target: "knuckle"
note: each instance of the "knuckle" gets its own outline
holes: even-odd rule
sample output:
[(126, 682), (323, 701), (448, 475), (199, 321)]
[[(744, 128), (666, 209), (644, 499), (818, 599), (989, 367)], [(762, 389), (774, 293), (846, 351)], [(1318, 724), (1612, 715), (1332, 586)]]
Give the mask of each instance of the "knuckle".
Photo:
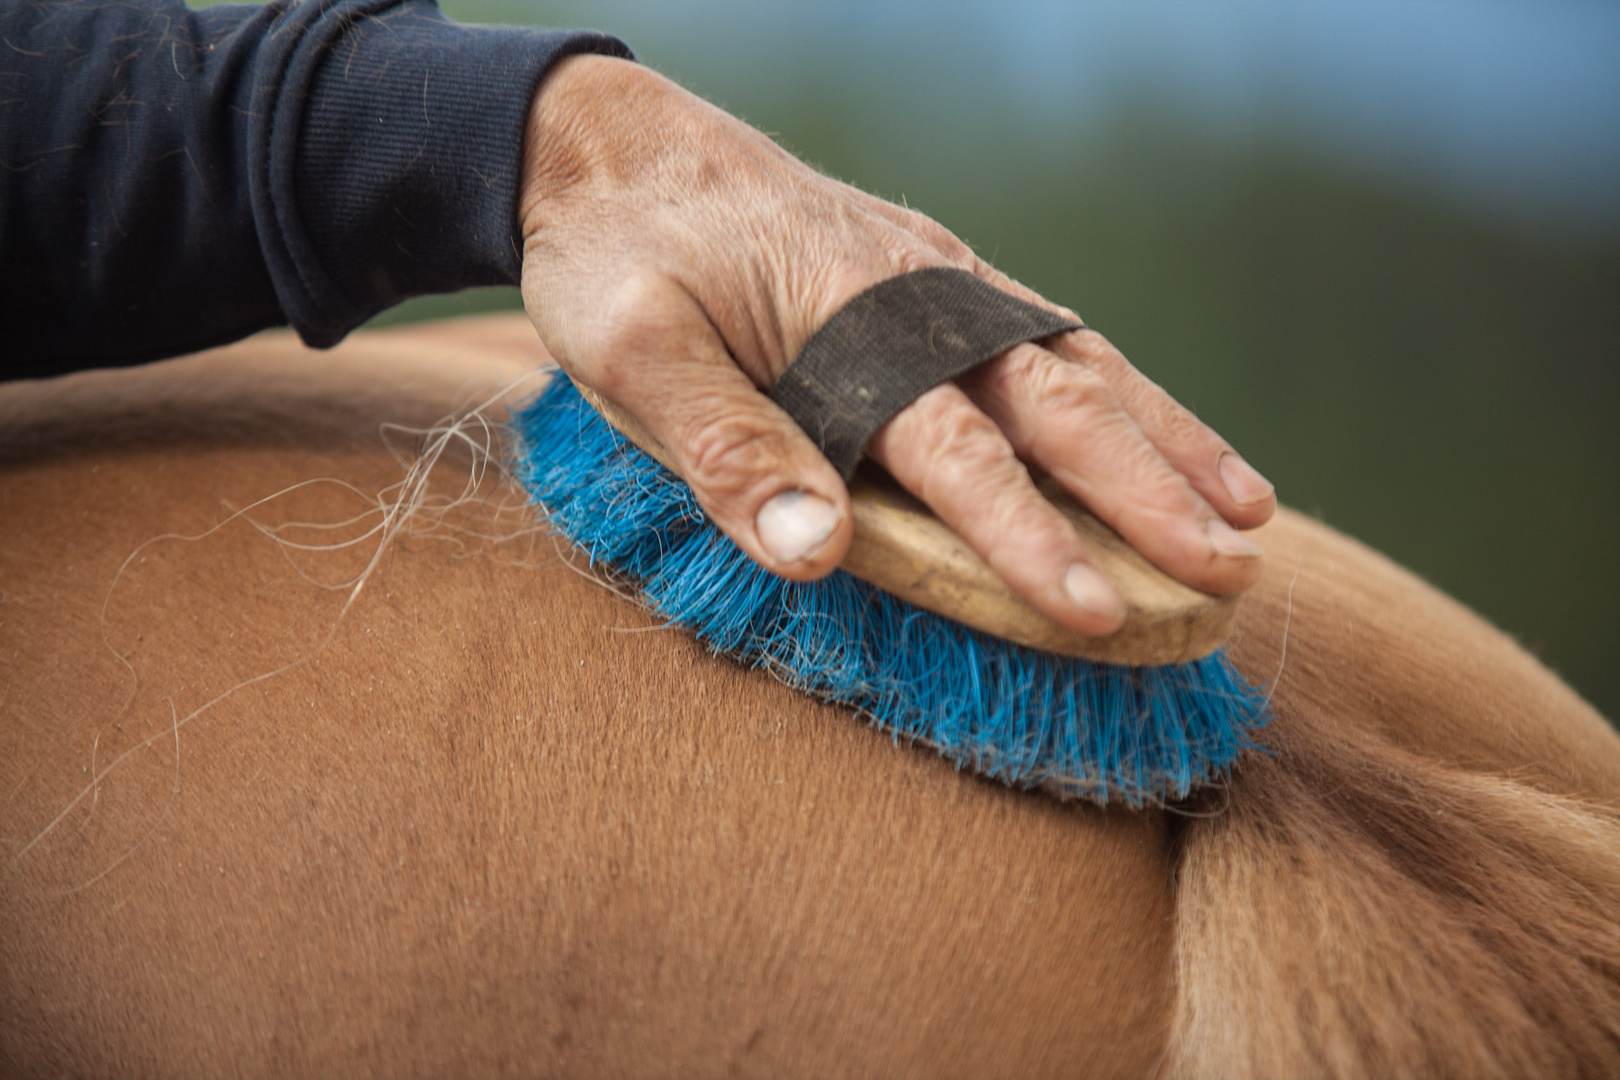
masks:
[(937, 221), (925, 213), (913, 207), (908, 205), (898, 208), (898, 219), (907, 231), (932, 245), (936, 245), (956, 240), (953, 234)]
[(931, 451), (926, 460), (923, 485), (925, 502), (948, 491), (959, 492), (983, 491), (1005, 481), (1009, 467), (1021, 468), (1011, 446), (991, 419), (973, 408), (953, 408), (940, 411), (928, 421), (928, 435)]
[(939, 253), (927, 247), (918, 245), (916, 236), (906, 235), (896, 235), (886, 245), (889, 259), (894, 266), (896, 275), (910, 273), (939, 266), (940, 262)]
[(913, 224), (920, 237), (934, 248), (939, 255), (957, 264), (965, 264), (963, 268), (969, 268), (977, 260), (970, 247), (947, 228), (923, 214), (914, 212)]
[(1119, 403), (1108, 380), (1094, 370), (1039, 357), (1024, 363), (1022, 376), (1027, 394), (1045, 408), (1068, 413), (1094, 413), (1098, 411), (1119, 408)]
[(745, 494), (756, 486), (771, 483), (785, 457), (779, 435), (764, 419), (749, 415), (729, 415), (705, 422), (685, 438), (688, 480), (714, 498), (729, 499)]
[(1189, 409), (1177, 402), (1161, 387), (1139, 371), (1102, 336), (1093, 332), (1069, 334), (1064, 353), (1071, 361), (1063, 366), (1072, 372), (1083, 373), (1107, 387), (1111, 398), (1140, 419), (1142, 428), (1151, 432), (1154, 439), (1163, 445), (1190, 446), (1206, 441), (1216, 446), (1215, 454), (1225, 447), (1225, 443)]
[(1110, 378), (1117, 378), (1128, 374), (1137, 374), (1134, 368), (1119, 350), (1100, 333), (1089, 328), (1065, 334), (1065, 350), (1073, 363)]
[(947, 265), (969, 270), (974, 257), (970, 249), (944, 227), (915, 211), (909, 211), (906, 221), (884, 231), (880, 241), (895, 275)]

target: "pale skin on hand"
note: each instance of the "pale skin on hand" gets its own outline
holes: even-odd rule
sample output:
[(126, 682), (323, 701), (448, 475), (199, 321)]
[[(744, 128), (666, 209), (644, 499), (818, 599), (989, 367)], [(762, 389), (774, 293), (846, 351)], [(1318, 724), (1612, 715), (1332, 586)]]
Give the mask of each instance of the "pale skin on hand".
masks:
[[(991, 268), (937, 222), (820, 175), (759, 132), (646, 68), (611, 57), (568, 58), (547, 74), (530, 113), (520, 214), (525, 243), (522, 287), (528, 312), (548, 350), (573, 375), (637, 418), (669, 450), (706, 512), (751, 558), (784, 577), (808, 581), (830, 572), (842, 560), (852, 535), (849, 497), (840, 477), (811, 442), (764, 394), (818, 327), (861, 290), (895, 275), (930, 266), (963, 267), (1021, 298), (1062, 310)], [(867, 452), (963, 537), (1010, 586), (1047, 617), (1083, 635), (1117, 630), (1125, 614), (1116, 590), (1094, 569), (1078, 534), (1036, 491), (1029, 466), (1048, 472), (1149, 559), (1185, 584), (1222, 596), (1243, 591), (1259, 580), (1261, 551), (1238, 531), (1265, 524), (1277, 508), (1272, 487), (1218, 435), (1135, 369), (1100, 334), (1085, 329), (1009, 350), (968, 376), (929, 391), (878, 431)]]

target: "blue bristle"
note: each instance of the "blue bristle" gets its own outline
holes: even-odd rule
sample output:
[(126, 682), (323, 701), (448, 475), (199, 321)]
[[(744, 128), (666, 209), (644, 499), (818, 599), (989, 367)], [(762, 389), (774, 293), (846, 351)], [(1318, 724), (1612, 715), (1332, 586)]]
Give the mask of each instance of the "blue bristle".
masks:
[(712, 524), (682, 481), (620, 436), (583, 399), (567, 378), (557, 376), (538, 400), (514, 419), (522, 444), (517, 472), (552, 526), (586, 553), (632, 579), (652, 609), (671, 622), (692, 629), (707, 645), (818, 697), (852, 706), (901, 740), (923, 742), (961, 765), (1014, 786), (1047, 788), (1061, 795), (1139, 806), (1182, 798), (1194, 787), (1219, 780), (1267, 719), (1266, 698), (1234, 669), (1222, 652), (1182, 666), (1126, 667), (1052, 655), (994, 638), (901, 600), (840, 570), (813, 584), (785, 581), (758, 567)]

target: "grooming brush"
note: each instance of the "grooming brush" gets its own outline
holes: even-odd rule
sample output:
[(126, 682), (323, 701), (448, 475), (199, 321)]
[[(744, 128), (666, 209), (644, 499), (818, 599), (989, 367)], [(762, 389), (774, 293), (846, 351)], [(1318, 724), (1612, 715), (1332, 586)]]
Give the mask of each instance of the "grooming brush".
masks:
[[(1221, 778), (1266, 720), (1265, 697), (1233, 668), (1221, 650), (1236, 623), (1237, 599), (1206, 595), (1167, 576), (1047, 478), (1038, 489), (1080, 532), (1095, 563), (1119, 590), (1127, 611), (1123, 627), (1106, 637), (1086, 637), (1050, 621), (1017, 596), (959, 536), (870, 462), (857, 465), (860, 448), (875, 428), (924, 390), (1018, 343), (1075, 327), (957, 271), (921, 271), (878, 285), (845, 307), (817, 333), (772, 392), (847, 477), (853, 510), (853, 540), (840, 568), (816, 583), (787, 582), (756, 565), (709, 521), (657, 440), (636, 420), (586, 387), (560, 377), (512, 423), (522, 442), (518, 474), (552, 526), (591, 558), (628, 578), (654, 612), (694, 632), (712, 648), (821, 698), (852, 707), (902, 741), (928, 745), (962, 766), (1007, 783), (1101, 803), (1161, 804)], [(851, 422), (848, 398), (879, 404)], [(890, 357), (887, 373), (871, 374), (872, 355)]]

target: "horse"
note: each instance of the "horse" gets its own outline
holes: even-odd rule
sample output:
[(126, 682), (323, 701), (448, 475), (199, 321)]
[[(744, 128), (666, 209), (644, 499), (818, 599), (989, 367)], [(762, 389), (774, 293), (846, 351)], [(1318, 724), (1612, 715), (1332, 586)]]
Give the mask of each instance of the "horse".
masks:
[(1228, 655), (1271, 698), (1271, 723), (1225, 782), (1158, 809), (1103, 808), (995, 784), (719, 655), (642, 609), (615, 580), (550, 534), (502, 471), (501, 411), (543, 384), (549, 358), (521, 313), (357, 332), (330, 352), (312, 352), (283, 330), (173, 361), (0, 386), (0, 1075), (1089, 1076), (1620, 1076), (1620, 738), (1598, 713), (1506, 635), (1383, 556), (1288, 509), (1257, 533), (1268, 569), (1244, 602)]

